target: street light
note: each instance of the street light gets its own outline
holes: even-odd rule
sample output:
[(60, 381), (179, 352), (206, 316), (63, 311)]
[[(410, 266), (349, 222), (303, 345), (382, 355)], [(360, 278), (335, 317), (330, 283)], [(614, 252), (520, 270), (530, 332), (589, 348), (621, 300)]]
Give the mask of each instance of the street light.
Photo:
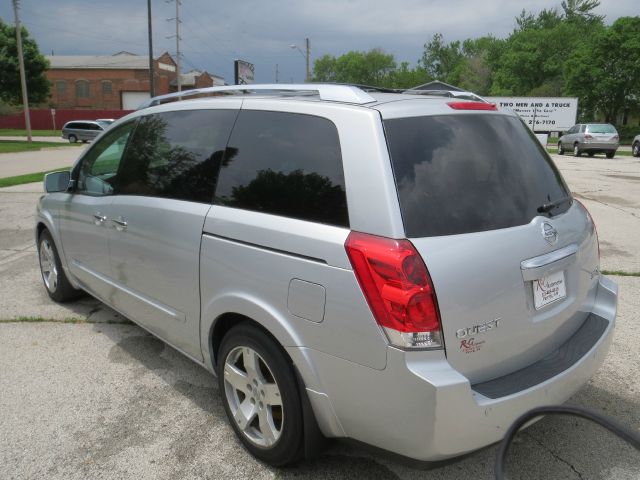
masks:
[(296, 44), (290, 44), (289, 47), (298, 51), (305, 58), (306, 64), (306, 82), (311, 82), (310, 69), (310, 43), (308, 37), (305, 40), (306, 49), (306, 53), (301, 50)]

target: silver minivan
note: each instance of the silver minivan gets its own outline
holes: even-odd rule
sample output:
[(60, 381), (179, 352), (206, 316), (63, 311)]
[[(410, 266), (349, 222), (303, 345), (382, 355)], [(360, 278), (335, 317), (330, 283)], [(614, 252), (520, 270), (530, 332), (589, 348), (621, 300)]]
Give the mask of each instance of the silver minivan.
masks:
[(317, 452), (323, 439), (347, 437), (418, 460), (433, 461), (457, 456), (500, 440), (513, 420), (532, 407), (567, 401), (603, 363), (612, 338), (617, 306), (617, 285), (600, 273), (598, 240), (594, 223), (584, 206), (574, 199), (549, 155), (515, 114), (482, 102), (364, 90), (352, 86), (315, 84), (220, 87), (154, 98), (145, 107), (114, 123), (81, 157), (71, 171), (49, 174), (37, 209), (36, 234), (43, 283), (53, 301), (68, 301), (87, 291), (216, 375), (229, 422), (248, 451), (270, 465), (286, 465)]
[(619, 146), (619, 136), (617, 131), (612, 124), (593, 123), (575, 125), (559, 138), (558, 145), (558, 154), (562, 155), (567, 151), (571, 151), (574, 156), (581, 156), (584, 152), (591, 157), (598, 153), (604, 153), (607, 158), (614, 158), (616, 152)]
[(80, 120), (67, 122), (62, 129), (62, 138), (68, 139), (70, 143), (75, 143), (79, 141), (85, 143), (94, 139), (109, 127), (109, 123), (100, 121)]

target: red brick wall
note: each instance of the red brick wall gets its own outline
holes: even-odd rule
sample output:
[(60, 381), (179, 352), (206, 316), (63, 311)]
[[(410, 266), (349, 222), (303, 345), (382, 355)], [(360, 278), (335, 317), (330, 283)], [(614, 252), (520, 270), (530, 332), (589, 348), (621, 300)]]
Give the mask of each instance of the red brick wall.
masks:
[[(94, 120), (100, 118), (110, 118), (117, 119), (131, 112), (127, 110), (83, 109), (56, 109), (55, 121), (57, 130), (60, 130), (66, 122), (74, 120)], [(53, 129), (53, 121), (50, 109), (30, 109), (30, 118), (32, 129), (37, 130), (42, 130)], [(0, 116), (0, 128), (25, 129), (24, 114), (21, 112), (12, 115)]]
[[(52, 83), (50, 104), (56, 108), (64, 109), (83, 108), (117, 110), (122, 109), (121, 96), (122, 91), (134, 91), (149, 92), (149, 82), (148, 69), (58, 69), (52, 68), (47, 73), (48, 80)], [(156, 60), (154, 69), (155, 95), (169, 94), (169, 85), (176, 75), (174, 71), (159, 68), (158, 62), (175, 66), (171, 56), (165, 53)], [(89, 96), (85, 98), (77, 98), (76, 93), (76, 85), (77, 81), (87, 81), (89, 88)], [(111, 82), (111, 92), (106, 94), (102, 87), (104, 82)], [(58, 82), (64, 82), (64, 93), (59, 95)]]

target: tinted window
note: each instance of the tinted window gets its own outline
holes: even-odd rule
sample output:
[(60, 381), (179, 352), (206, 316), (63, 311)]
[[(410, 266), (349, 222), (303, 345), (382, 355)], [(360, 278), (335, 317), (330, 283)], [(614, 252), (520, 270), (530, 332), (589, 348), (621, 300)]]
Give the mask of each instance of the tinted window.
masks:
[[(477, 114), (406, 118), (386, 120), (385, 126), (405, 229), (407, 237), (419, 237), (458, 234), (490, 230), (526, 224), (538, 214), (537, 207), (566, 197), (569, 193), (557, 169), (531, 131), (517, 118), (500, 115)], [(566, 210), (570, 204), (566, 202), (549, 212), (554, 215)]]
[(209, 203), (212, 201), (216, 178), (216, 174), (234, 120), (237, 114), (236, 110), (193, 110), (191, 111), (176, 111), (150, 115), (141, 118), (132, 138), (123, 167), (119, 175), (118, 194), (151, 196)]
[(113, 193), (117, 173), (130, 135), (135, 123), (131, 122), (115, 129), (107, 134), (98, 142), (94, 144), (77, 167), (74, 177), (77, 181), (76, 192), (92, 195), (108, 195)]
[(587, 131), (590, 133), (615, 134), (617, 133), (617, 132), (615, 128), (611, 125), (609, 124), (596, 124), (594, 125), (588, 125)]
[(89, 96), (89, 83), (86, 81), (82, 80), (78, 80), (76, 83), (76, 97), (81, 98), (88, 98)]
[(215, 203), (222, 205), (340, 226), (348, 226), (348, 217), (345, 187), (338, 133), (334, 124), (326, 119), (307, 115), (247, 110), (240, 113), (232, 134), (220, 172)]

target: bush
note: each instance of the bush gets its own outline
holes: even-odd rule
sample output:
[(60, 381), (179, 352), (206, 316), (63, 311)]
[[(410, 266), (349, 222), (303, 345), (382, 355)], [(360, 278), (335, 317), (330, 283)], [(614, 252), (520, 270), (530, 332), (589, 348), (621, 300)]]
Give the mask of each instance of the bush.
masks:
[(640, 134), (640, 126), (625, 125), (615, 126), (620, 136), (620, 143), (626, 144), (630, 144), (635, 136)]

